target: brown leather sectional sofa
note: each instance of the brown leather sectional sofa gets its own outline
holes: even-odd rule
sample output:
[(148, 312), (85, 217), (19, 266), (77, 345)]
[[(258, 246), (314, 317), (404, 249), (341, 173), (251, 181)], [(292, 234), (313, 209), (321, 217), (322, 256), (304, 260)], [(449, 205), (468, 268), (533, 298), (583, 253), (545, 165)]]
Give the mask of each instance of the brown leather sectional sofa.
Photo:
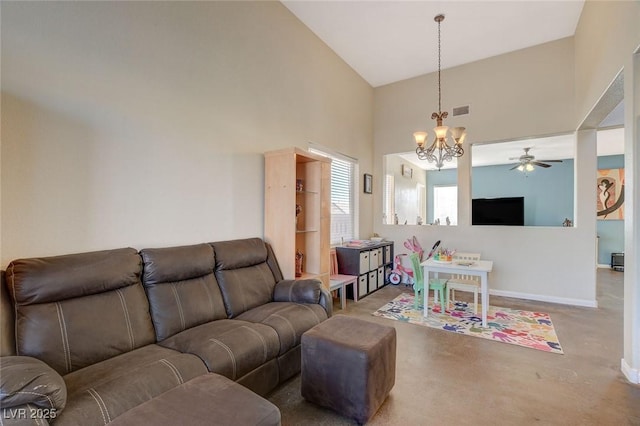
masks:
[[(317, 280), (284, 280), (270, 246), (257, 238), (178, 247), (137, 250), (130, 248), (43, 258), (22, 259), (11, 262), (7, 268), (1, 290), (2, 314), (0, 402), (4, 411), (4, 424), (9, 424), (21, 406), (40, 409), (38, 420), (58, 424), (104, 425), (122, 414), (202, 375), (223, 376), (262, 396), (300, 371), (300, 339), (304, 332), (331, 316), (331, 297)], [(211, 401), (210, 420), (216, 425), (216, 413), (239, 408), (223, 400)]]

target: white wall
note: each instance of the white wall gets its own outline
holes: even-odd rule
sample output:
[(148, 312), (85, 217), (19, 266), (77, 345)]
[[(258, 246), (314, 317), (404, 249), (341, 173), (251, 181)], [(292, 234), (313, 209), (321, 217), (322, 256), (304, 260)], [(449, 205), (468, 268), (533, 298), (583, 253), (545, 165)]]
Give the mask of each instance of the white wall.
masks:
[[(2, 2), (2, 47), (1, 268), (14, 258), (60, 254), (125, 246), (138, 248), (210, 241), (263, 235), (263, 152), (293, 145), (305, 148), (310, 140), (359, 159), (361, 173), (372, 173), (372, 88), (278, 2)], [(361, 197), (361, 233), (371, 234), (371, 197)]]
[[(424, 246), (430, 246), (439, 239), (444, 246), (464, 251), (478, 252), (495, 263), (490, 279), (491, 293), (496, 294), (595, 307), (595, 210), (592, 224), (584, 220), (573, 228), (470, 226), (471, 172), (470, 164), (471, 150), (467, 145), (466, 154), (458, 161), (459, 227), (438, 226), (383, 226), (380, 218), (374, 218), (374, 231), (396, 241), (397, 252), (402, 252), (403, 240), (415, 234)], [(575, 129), (575, 113), (573, 39), (568, 38), (443, 71), (443, 109), (450, 111), (452, 106), (471, 105), (471, 115), (447, 119), (445, 124), (451, 126), (466, 125), (469, 143), (485, 142), (570, 132)], [(437, 104), (434, 100), (431, 110), (425, 99), (436, 99), (436, 74), (430, 74), (375, 89), (374, 124), (374, 144), (376, 155), (411, 150), (411, 135), (414, 129), (429, 127), (428, 117)], [(577, 194), (587, 193), (595, 180), (587, 176), (596, 160), (594, 139), (592, 143), (580, 144), (577, 149), (576, 163), (581, 161), (584, 167), (577, 177)], [(594, 210), (595, 200), (588, 196), (577, 198), (577, 208), (586, 211)], [(400, 147), (398, 141), (407, 141)]]
[[(638, 267), (640, 259), (640, 181), (637, 176), (640, 169), (640, 133), (640, 59), (638, 55), (633, 56), (640, 45), (640, 2), (616, 2), (586, 1), (575, 35), (576, 87), (579, 124), (596, 109), (611, 101), (606, 97), (623, 97), (625, 112), (625, 232), (624, 323), (624, 357), (621, 362), (623, 372), (630, 381), (640, 384), (640, 275)], [(607, 90), (621, 70), (624, 77), (623, 87)], [(623, 90), (612, 96), (610, 91)]]

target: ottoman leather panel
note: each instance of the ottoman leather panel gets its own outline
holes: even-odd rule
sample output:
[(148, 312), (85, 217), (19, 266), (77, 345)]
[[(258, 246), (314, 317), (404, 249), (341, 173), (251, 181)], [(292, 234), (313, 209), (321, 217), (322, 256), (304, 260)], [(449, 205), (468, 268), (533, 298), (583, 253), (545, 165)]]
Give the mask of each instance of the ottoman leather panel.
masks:
[(396, 328), (342, 315), (337, 315), (321, 323), (304, 334), (302, 338), (302, 351), (301, 392), (303, 397), (309, 401), (333, 410), (360, 423), (364, 423), (372, 417), (385, 400), (395, 382), (396, 346)]

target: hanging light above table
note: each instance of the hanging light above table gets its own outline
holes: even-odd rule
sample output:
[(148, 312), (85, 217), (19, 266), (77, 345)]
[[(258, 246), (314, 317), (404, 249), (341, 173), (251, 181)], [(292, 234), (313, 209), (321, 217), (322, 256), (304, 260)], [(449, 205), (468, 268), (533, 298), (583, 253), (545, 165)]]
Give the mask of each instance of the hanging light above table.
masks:
[(442, 111), (441, 104), (441, 35), (440, 26), (445, 17), (442, 13), (433, 18), (438, 24), (438, 112), (432, 113), (431, 119), (435, 119), (437, 124), (434, 129), (435, 135), (432, 144), (426, 149), (425, 144), (428, 134), (423, 131), (415, 132), (414, 137), (417, 145), (416, 152), (419, 159), (428, 161), (434, 163), (439, 171), (443, 166), (445, 161), (450, 161), (454, 158), (461, 157), (464, 153), (462, 145), (466, 136), (465, 127), (455, 127), (451, 129), (443, 124), (443, 120), (448, 117), (448, 112)]

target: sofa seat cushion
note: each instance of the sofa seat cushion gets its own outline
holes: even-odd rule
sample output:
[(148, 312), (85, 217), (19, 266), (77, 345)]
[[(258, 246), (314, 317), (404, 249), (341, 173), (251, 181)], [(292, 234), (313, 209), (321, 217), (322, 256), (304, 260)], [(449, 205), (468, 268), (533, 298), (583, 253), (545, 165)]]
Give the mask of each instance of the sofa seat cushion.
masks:
[(280, 356), (294, 347), (300, 344), (302, 334), (321, 322), (327, 319), (327, 313), (321, 305), (317, 304), (308, 304), (285, 302), (272, 302), (257, 307), (243, 313), (237, 319), (254, 323), (258, 323), (270, 326), (277, 332), (280, 344), (279, 353)]
[(251, 323), (252, 322), (225, 319), (215, 321), (197, 326), (179, 333), (159, 343), (163, 346), (183, 352), (194, 354), (202, 359), (210, 372), (218, 373), (233, 380), (238, 379), (276, 357), (280, 346), (278, 336), (275, 330), (267, 325)]
[(64, 378), (68, 392), (67, 404), (64, 410), (59, 413), (56, 423), (86, 425), (105, 424), (124, 412), (193, 378), (207, 373), (206, 367), (198, 357), (188, 354), (183, 354), (173, 350), (152, 344), (67, 374)]

